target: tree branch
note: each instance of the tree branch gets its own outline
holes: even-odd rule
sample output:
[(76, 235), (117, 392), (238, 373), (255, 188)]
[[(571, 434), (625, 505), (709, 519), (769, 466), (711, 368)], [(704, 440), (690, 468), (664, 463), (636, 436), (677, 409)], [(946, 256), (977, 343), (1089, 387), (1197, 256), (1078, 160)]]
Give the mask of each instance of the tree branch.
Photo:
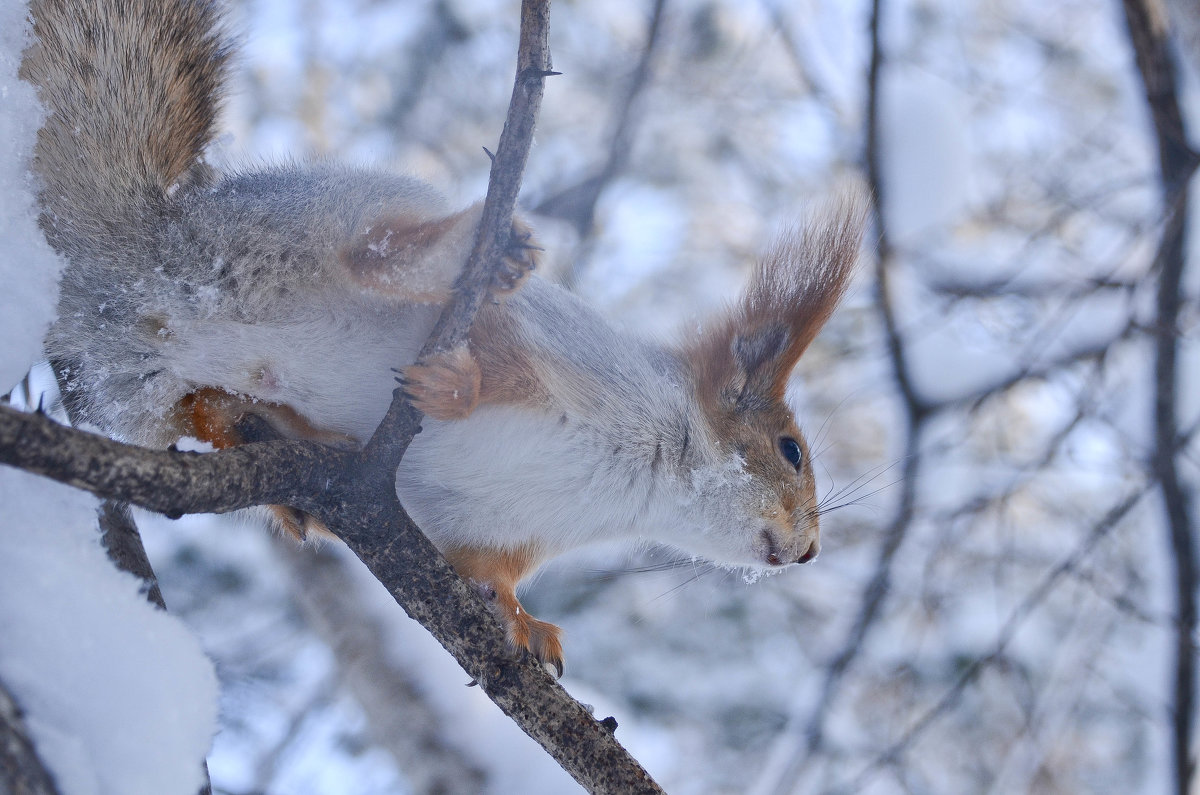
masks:
[(828, 667), (822, 693), (805, 732), (807, 753), (812, 754), (822, 744), (825, 717), (846, 671), (859, 652), (890, 589), (893, 561), (913, 520), (920, 461), (918, 453), (921, 430), (930, 408), (916, 390), (893, 303), (889, 270), (895, 259), (886, 220), (884, 196), (888, 187), (883, 175), (880, 118), (882, 77), (885, 61), (881, 38), (883, 0), (873, 0), (870, 21), (871, 56), (868, 77), (868, 97), (865, 156), (869, 183), (874, 197), (873, 209), (877, 235), (876, 281), (877, 285), (876, 304), (884, 329), (887, 351), (905, 412), (905, 452), (898, 508), (883, 539), (873, 575), (865, 590), (856, 620), (840, 650)]
[(166, 606), (154, 571), (146, 554), (143, 543), (127, 503), (104, 499), (98, 510), (98, 522), (102, 543), (110, 559), (117, 568), (135, 575), (144, 582), (143, 589), (147, 600), (164, 611)]
[(885, 61), (881, 36), (884, 0), (873, 0), (869, 28), (871, 57), (868, 72), (865, 157), (868, 180), (874, 198), (873, 209), (877, 240), (875, 307), (884, 329), (886, 351), (903, 405), (905, 420), (903, 465), (897, 509), (882, 540), (871, 578), (864, 588), (855, 620), (838, 652), (827, 665), (818, 698), (801, 729), (798, 715), (793, 716), (773, 751), (773, 757), (788, 759), (761, 782), (758, 791), (777, 793), (790, 792), (811, 758), (824, 745), (826, 720), (851, 665), (863, 649), (866, 638), (877, 620), (891, 588), (894, 560), (905, 539), (915, 516), (917, 482), (922, 462), (918, 454), (924, 423), (937, 407), (927, 402), (916, 389), (894, 306), (889, 271), (895, 259), (886, 221), (884, 197), (887, 187), (884, 177), (880, 122), (882, 78)]
[(118, 499), (173, 517), (187, 513), (226, 512), (264, 503), (291, 505), (303, 509), (315, 506), (314, 494), (327, 501), (330, 495), (321, 495), (327, 475), (341, 467), (353, 468), (357, 461), (354, 454), (329, 449), (313, 443), (285, 441), (253, 444), (209, 454), (150, 450), (116, 442), (105, 437), (60, 425), (44, 414), (23, 412), (0, 404), (0, 462), (91, 492), (104, 499)]
[(0, 681), (0, 792), (13, 795), (58, 795), (59, 791), (52, 777), (39, 757), (26, 729), (21, 711), (9, 692)]
[[(549, 19), (549, 0), (523, 0), (516, 77), (507, 117), (492, 164), (488, 189), (474, 246), (456, 284), (455, 299), (445, 307), (418, 359), (424, 359), (437, 352), (451, 349), (465, 341), (475, 315), (487, 296), (495, 266), (500, 262), (511, 231), (512, 219), (542, 97), (544, 78), (552, 74), (548, 41)], [(391, 407), (367, 446), (367, 453), (393, 472), (419, 428), (421, 416), (404, 398), (402, 390), (396, 389)]]
[(1196, 588), (1198, 583), (1196, 542), (1193, 538), (1187, 492), (1177, 472), (1175, 442), (1179, 434), (1177, 407), (1178, 377), (1177, 361), (1182, 278), (1187, 258), (1186, 221), (1188, 214), (1188, 184), (1197, 166), (1197, 154), (1190, 149), (1177, 94), (1177, 78), (1168, 39), (1168, 24), (1163, 7), (1143, 0), (1123, 0), (1127, 29), (1153, 124), (1160, 166), (1160, 196), (1166, 220), (1156, 262), (1158, 273), (1155, 332), (1154, 471), (1161, 487), (1173, 559), (1178, 621), (1175, 648), (1175, 674), (1173, 702), (1173, 753), (1176, 791), (1181, 795), (1188, 793), (1193, 775), (1191, 752), (1194, 729), (1196, 654), (1192, 638), (1197, 624)]

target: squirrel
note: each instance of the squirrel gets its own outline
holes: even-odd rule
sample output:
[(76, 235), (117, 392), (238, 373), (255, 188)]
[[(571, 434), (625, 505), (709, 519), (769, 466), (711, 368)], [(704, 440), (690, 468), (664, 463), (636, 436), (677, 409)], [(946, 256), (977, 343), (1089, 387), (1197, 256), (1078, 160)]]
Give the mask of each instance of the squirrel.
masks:
[[(417, 178), (323, 163), (219, 175), (203, 158), (214, 132), (232, 52), (219, 7), (209, 0), (32, 0), (33, 38), (20, 67), (48, 112), (34, 151), (42, 229), (66, 262), (58, 313), (45, 344), (75, 418), (126, 442), (163, 447), (190, 436), (220, 449), (247, 442), (238, 424), (252, 414), (281, 436), (346, 446), (364, 443), (387, 411), (400, 367), (403, 387), (426, 420), (395, 475), (400, 502), (461, 576), (477, 583), (506, 629), (509, 641), (562, 673), (560, 628), (530, 616), (517, 600), (516, 587), (550, 558), (594, 541), (629, 538), (664, 544), (723, 566), (769, 571), (812, 560), (819, 552), (819, 517), (811, 453), (784, 395), (793, 367), (843, 297), (858, 258), (869, 202), (853, 188), (768, 248), (739, 301), (672, 345), (653, 344), (619, 330), (573, 293), (533, 275), (536, 249), (524, 220), (514, 221), (503, 265), (464, 346), (419, 364), (414, 361), (471, 250), (481, 205), (455, 211), (437, 191)], [(319, 528), (309, 516), (276, 507), (281, 524), (296, 536)]]

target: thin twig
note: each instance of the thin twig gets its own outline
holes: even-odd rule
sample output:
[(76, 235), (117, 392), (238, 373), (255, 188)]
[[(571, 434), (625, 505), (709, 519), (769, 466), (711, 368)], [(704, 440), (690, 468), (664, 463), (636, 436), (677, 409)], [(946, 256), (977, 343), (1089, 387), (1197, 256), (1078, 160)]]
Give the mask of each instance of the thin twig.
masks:
[[(992, 663), (1002, 658), (1009, 644), (1027, 620), (1067, 575), (1079, 572), (1082, 563), (1098, 548), (1100, 544), (1158, 484), (1155, 473), (1151, 473), (1146, 481), (1107, 511), (1067, 556), (1045, 574), (1042, 579), (1013, 610), (1003, 624), (990, 651), (974, 659), (932, 707), (915, 720), (903, 736), (879, 754), (846, 786), (832, 791), (853, 793), (862, 790), (877, 771), (897, 761), (939, 719), (955, 705), (965, 689)], [(1172, 451), (1183, 450), (1200, 432), (1200, 421), (1175, 439), (1172, 444)], [(1195, 647), (1195, 640), (1189, 635), (1189, 642)]]
[[(418, 359), (424, 359), (437, 352), (449, 350), (465, 341), (475, 315), (487, 296), (495, 267), (501, 261), (511, 230), (516, 201), (532, 141), (533, 131), (542, 98), (544, 78), (552, 73), (548, 42), (549, 0), (523, 0), (516, 80), (505, 124), (495, 153), (492, 158), (488, 189), (474, 246), (455, 286), (455, 298), (445, 307)], [(401, 389), (396, 389), (391, 407), (365, 448), (369, 456), (378, 460), (382, 467), (394, 472), (408, 445), (419, 430), (421, 414), (410, 406)]]

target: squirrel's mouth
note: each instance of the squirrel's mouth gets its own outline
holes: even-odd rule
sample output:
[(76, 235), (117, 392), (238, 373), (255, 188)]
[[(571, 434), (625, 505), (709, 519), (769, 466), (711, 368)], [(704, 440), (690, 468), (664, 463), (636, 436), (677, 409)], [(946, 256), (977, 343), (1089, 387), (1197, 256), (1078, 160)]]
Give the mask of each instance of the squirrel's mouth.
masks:
[(769, 567), (783, 567), (794, 564), (804, 564), (815, 560), (819, 553), (819, 543), (813, 541), (807, 545), (802, 553), (797, 556), (795, 551), (789, 552), (783, 549), (774, 536), (769, 530), (762, 530), (760, 534), (763, 549), (762, 558)]

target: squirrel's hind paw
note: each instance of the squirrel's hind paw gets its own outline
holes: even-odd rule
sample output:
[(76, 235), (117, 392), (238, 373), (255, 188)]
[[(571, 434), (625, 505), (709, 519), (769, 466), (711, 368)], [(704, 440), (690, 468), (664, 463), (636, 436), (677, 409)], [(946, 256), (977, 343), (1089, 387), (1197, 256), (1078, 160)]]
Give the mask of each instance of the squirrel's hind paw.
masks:
[[(564, 669), (564, 662), (561, 641), (561, 628), (553, 624), (536, 619), (523, 612), (508, 628), (510, 642), (517, 646), (524, 646), (546, 669), (552, 669), (558, 679), (562, 677)], [(520, 641), (523, 636), (524, 642)]]
[(430, 417), (441, 420), (457, 420), (469, 416), (479, 402), (481, 386), (481, 373), (477, 362), (465, 344), (452, 350), (437, 354), (424, 363), (411, 365), (405, 368), (399, 381), (414, 407)]
[(489, 585), (484, 585), (484, 595), (497, 617), (505, 628), (508, 641), (513, 648), (526, 648), (537, 661), (561, 678), (564, 668), (563, 651), (561, 641), (562, 629), (554, 624), (536, 619), (527, 612), (510, 589), (497, 589)]
[(543, 251), (535, 242), (532, 231), (522, 220), (514, 219), (513, 224), (501, 263), (494, 275), (491, 288), (492, 297), (502, 297), (516, 291), (524, 283), (530, 272), (537, 267), (537, 252)]

